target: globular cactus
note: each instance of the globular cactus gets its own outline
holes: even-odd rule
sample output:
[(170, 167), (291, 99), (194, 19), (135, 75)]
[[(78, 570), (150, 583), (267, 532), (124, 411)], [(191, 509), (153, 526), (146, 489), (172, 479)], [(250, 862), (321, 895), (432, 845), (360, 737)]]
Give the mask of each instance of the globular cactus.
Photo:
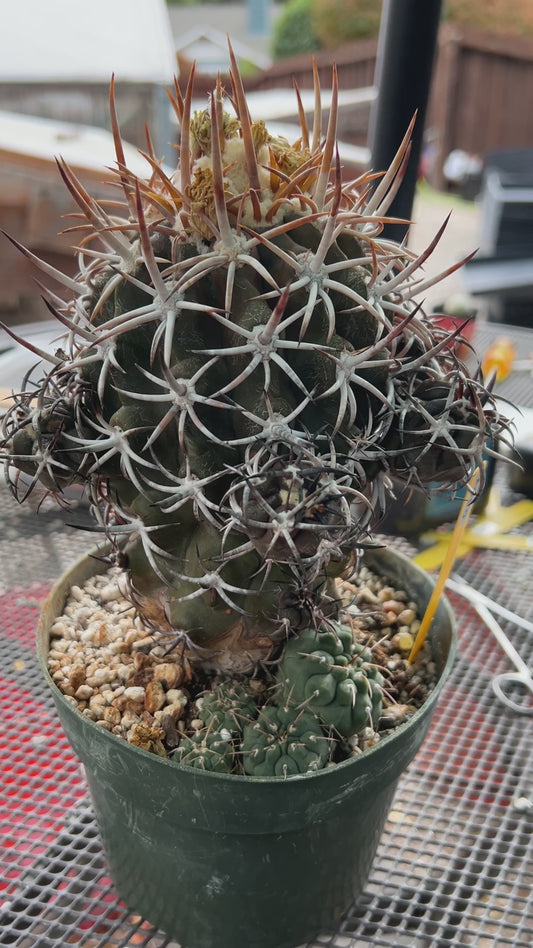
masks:
[(229, 732), (218, 732), (204, 728), (189, 736), (182, 737), (178, 746), (174, 752), (172, 759), (178, 763), (201, 770), (219, 773), (231, 773), (234, 763), (234, 746)]
[(198, 699), (197, 704), (199, 717), (208, 729), (229, 734), (234, 738), (239, 737), (245, 725), (257, 717), (257, 704), (254, 696), (244, 684), (236, 680), (228, 679), (217, 684)]
[(26, 474), (22, 481), (12, 472), (15, 491), (24, 497), (38, 481), (59, 498), (71, 483), (83, 484), (91, 500), (97, 526), (111, 541), (117, 558), (127, 571), (132, 599), (148, 622), (181, 638), (191, 658), (218, 673), (250, 672), (288, 637), (338, 612), (333, 580), (355, 565), (357, 552), (381, 518), (395, 477), (422, 488), (436, 481), (453, 487), (467, 484), (487, 448), (506, 427), (479, 374), (470, 376), (444, 331), (413, 301), (435, 281), (420, 274), (441, 233), (421, 255), (381, 235), (386, 210), (400, 182), (410, 143), (407, 135), (393, 164), (378, 183), (370, 172), (353, 182), (344, 179), (335, 146), (337, 99), (335, 75), (327, 134), (322, 137), (318, 79), (313, 129), (301, 118), (301, 136), (293, 145), (250, 119), (241, 79), (233, 60), (231, 115), (219, 81), (205, 110), (191, 114), (193, 76), (183, 97), (177, 86), (173, 101), (181, 127), (180, 164), (175, 174), (167, 174), (149, 146), (150, 180), (139, 179), (126, 166), (114, 106), (111, 110), (117, 157), (115, 180), (123, 190), (123, 208), (95, 202), (63, 161), (59, 169), (81, 212), (78, 277), (74, 280), (31, 258), (71, 295), (67, 303), (50, 292), (46, 302), (68, 334), (41, 381), (18, 394), (4, 421), (3, 453), (8, 466)]
[(381, 713), (383, 677), (373, 662), (370, 651), (355, 643), (351, 627), (330, 621), (327, 625), (318, 629), (308, 628), (286, 644), (277, 672), (277, 681), (280, 688), (281, 700), (296, 708), (304, 708), (314, 713), (324, 726), (334, 729), (343, 738), (348, 738), (368, 727), (376, 726)]
[(316, 771), (324, 767), (329, 759), (331, 741), (324, 733), (316, 716), (307, 711), (302, 711), (286, 706), (269, 705), (262, 708), (256, 721), (245, 726), (241, 745), (242, 765), (246, 774), (253, 776), (286, 776)]

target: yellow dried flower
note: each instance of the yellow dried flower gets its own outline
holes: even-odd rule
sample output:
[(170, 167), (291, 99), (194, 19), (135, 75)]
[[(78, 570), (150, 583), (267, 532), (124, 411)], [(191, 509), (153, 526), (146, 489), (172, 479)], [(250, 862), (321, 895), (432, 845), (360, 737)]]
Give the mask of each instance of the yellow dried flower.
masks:
[[(212, 146), (211, 138), (212, 134), (211, 123), (211, 116), (208, 110), (204, 110), (193, 113), (190, 124), (190, 133), (191, 149), (195, 157), (202, 155), (210, 155)], [(240, 123), (238, 119), (225, 112), (223, 113), (222, 132), (223, 138), (228, 139), (236, 137), (240, 130)]]
[(309, 152), (299, 150), (296, 146), (299, 142), (292, 146), (283, 136), (271, 136), (268, 140), (269, 147), (276, 160), (277, 166), (284, 174), (290, 176), (296, 172), (309, 157)]
[[(206, 217), (216, 224), (213, 171), (209, 166), (203, 167), (196, 167), (193, 180), (187, 193), (190, 200), (190, 220), (192, 225), (205, 239), (213, 239), (213, 230), (206, 222)], [(230, 196), (226, 190), (226, 197)]]
[(252, 123), (251, 128), (252, 138), (256, 154), (257, 154), (264, 145), (270, 142), (272, 136), (271, 136), (266, 127), (264, 121), (262, 120)]

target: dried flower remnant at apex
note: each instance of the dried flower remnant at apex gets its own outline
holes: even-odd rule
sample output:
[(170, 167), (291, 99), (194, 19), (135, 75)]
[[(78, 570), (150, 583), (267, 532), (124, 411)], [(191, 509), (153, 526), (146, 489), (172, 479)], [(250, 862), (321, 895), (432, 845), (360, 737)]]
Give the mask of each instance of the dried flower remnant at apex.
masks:
[(39, 384), (28, 382), (4, 420), (4, 451), (16, 492), (22, 499), (38, 481), (59, 498), (72, 482), (84, 485), (91, 499), (96, 529), (106, 535), (127, 568), (131, 597), (147, 621), (176, 635), (193, 662), (227, 675), (252, 671), (281, 641), (338, 615), (335, 580), (351, 569), (384, 512), (394, 478), (428, 490), (431, 482), (462, 486), (507, 427), (479, 373), (472, 379), (449, 342), (449, 337), (416, 302), (435, 279), (422, 271), (443, 230), (421, 255), (380, 235), (388, 206), (399, 185), (409, 153), (409, 130), (394, 161), (373, 191), (374, 174), (344, 182), (336, 149), (337, 83), (335, 72), (327, 135), (322, 141), (319, 85), (315, 71), (317, 109), (312, 130), (301, 114), (301, 137), (293, 144), (270, 134), (263, 123), (252, 123), (234, 57), (228, 96), (218, 82), (204, 112), (191, 115), (193, 75), (183, 97), (177, 86), (171, 98), (182, 128), (179, 169), (168, 178), (148, 144), (151, 179), (139, 179), (126, 167), (113, 100), (111, 110), (117, 157), (115, 181), (123, 191), (123, 207), (95, 202), (63, 161), (59, 169), (81, 212), (78, 278), (72, 281), (25, 252), (47, 276), (70, 290), (71, 302), (63, 303), (50, 290), (46, 302), (68, 334)]

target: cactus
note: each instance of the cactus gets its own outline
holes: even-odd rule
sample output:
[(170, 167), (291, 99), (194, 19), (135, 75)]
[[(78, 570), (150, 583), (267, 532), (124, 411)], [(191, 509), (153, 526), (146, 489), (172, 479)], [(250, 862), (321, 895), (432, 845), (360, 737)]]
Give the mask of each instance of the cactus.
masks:
[(471, 378), (446, 335), (413, 300), (434, 282), (420, 273), (441, 233), (421, 256), (381, 235), (386, 210), (399, 184), (409, 149), (409, 131), (391, 167), (377, 184), (370, 172), (354, 182), (344, 180), (335, 148), (337, 89), (335, 74), (328, 130), (322, 141), (318, 79), (314, 126), (308, 127), (301, 108), (301, 137), (293, 145), (251, 120), (233, 53), (231, 108), (218, 81), (206, 110), (191, 114), (193, 74), (184, 96), (177, 87), (172, 98), (182, 129), (179, 169), (167, 174), (148, 144), (151, 179), (140, 180), (126, 166), (112, 94), (111, 111), (117, 158), (115, 181), (122, 189), (123, 208), (95, 202), (63, 161), (58, 168), (81, 211), (78, 276), (73, 280), (21, 250), (70, 296), (66, 303), (49, 290), (46, 302), (67, 334), (39, 383), (27, 382), (4, 419), (3, 452), (15, 492), (23, 499), (39, 482), (60, 501), (70, 484), (82, 484), (90, 499), (97, 529), (112, 542), (111, 559), (126, 568), (131, 598), (147, 622), (181, 640), (189, 660), (216, 674), (250, 673), (277, 652), (285, 640), (338, 614), (334, 580), (350, 570), (383, 514), (394, 478), (423, 489), (434, 481), (463, 487), (505, 426), (479, 372)]
[(178, 746), (175, 751), (172, 759), (176, 762), (201, 770), (219, 773), (231, 773), (234, 762), (234, 749), (230, 734), (226, 732), (211, 731), (206, 727), (189, 736), (182, 737)]
[(330, 741), (324, 733), (316, 716), (307, 711), (302, 711), (286, 706), (269, 705), (261, 709), (257, 721), (247, 724), (244, 729), (241, 750), (243, 766), (245, 773), (252, 776), (286, 776), (320, 770), (326, 765), (330, 752)]
[(335, 729), (343, 738), (351, 737), (369, 726), (376, 726), (381, 713), (383, 676), (372, 662), (371, 651), (354, 643), (352, 631), (348, 626), (331, 622), (317, 630), (309, 628), (287, 643), (278, 667), (277, 678), (283, 700), (292, 706), (305, 708), (315, 714), (324, 726)]
[(254, 719), (257, 714), (257, 706), (255, 698), (241, 682), (229, 679), (220, 682), (202, 696), (197, 702), (200, 718), (208, 729), (228, 733), (234, 738), (240, 737), (244, 725)]

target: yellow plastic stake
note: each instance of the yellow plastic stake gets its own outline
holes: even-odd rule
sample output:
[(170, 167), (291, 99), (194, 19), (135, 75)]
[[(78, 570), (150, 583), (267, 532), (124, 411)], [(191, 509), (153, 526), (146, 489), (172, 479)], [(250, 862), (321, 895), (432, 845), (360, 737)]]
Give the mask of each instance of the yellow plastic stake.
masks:
[[(533, 538), (529, 536), (504, 535), (509, 531), (533, 519), (533, 501), (524, 499), (506, 507), (501, 506), (498, 491), (493, 487), (490, 492), (488, 503), (484, 512), (477, 520), (474, 526), (464, 531), (461, 543), (456, 553), (456, 558), (464, 557), (476, 548), (486, 548), (532, 551)], [(434, 541), (433, 545), (414, 556), (414, 562), (425, 570), (430, 571), (437, 568), (443, 563), (454, 531), (427, 531), (423, 536), (423, 540)]]
[(424, 643), (439, 602), (445, 587), (446, 582), (452, 570), (460, 544), (472, 510), (475, 488), (480, 475), (479, 469), (477, 469), (469, 483), (465, 498), (462, 503), (449, 545), (435, 585), (409, 656), (409, 662), (412, 663)]

